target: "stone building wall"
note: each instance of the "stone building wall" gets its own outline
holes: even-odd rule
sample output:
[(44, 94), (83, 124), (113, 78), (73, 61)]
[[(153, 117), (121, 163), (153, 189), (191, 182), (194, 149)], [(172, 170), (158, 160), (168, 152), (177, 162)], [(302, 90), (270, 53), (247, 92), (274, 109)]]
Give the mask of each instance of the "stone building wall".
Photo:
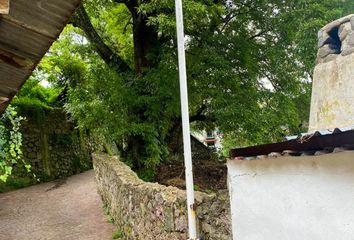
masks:
[[(134, 172), (127, 166), (116, 158), (101, 154), (93, 155), (93, 160), (97, 183), (99, 192), (117, 227), (124, 235), (123, 239), (132, 240), (183, 240), (187, 239), (187, 221), (186, 192), (177, 188), (160, 185), (156, 183), (148, 183), (140, 180)], [(231, 219), (229, 199), (227, 191), (221, 191), (214, 194), (207, 194), (196, 191), (196, 208), (198, 219), (198, 226), (200, 235), (200, 239), (223, 240), (227, 240), (231, 239)]]
[[(90, 145), (87, 135), (74, 128), (74, 124), (68, 120), (67, 116), (62, 110), (58, 109), (39, 114), (20, 113), (27, 119), (22, 123), (23, 145), (23, 157), (26, 163), (30, 164), (32, 171), (36, 176), (36, 181), (46, 181), (69, 176), (92, 168), (92, 163)], [(16, 170), (15, 174), (33, 178), (33, 174), (27, 174), (21, 164)]]
[(314, 71), (311, 109), (309, 127), (309, 131), (313, 132), (317, 130), (332, 129), (340, 127), (346, 127), (354, 125), (354, 93), (353, 89), (354, 83), (354, 14), (340, 19), (328, 24), (319, 31), (318, 38), (318, 47), (317, 64)]

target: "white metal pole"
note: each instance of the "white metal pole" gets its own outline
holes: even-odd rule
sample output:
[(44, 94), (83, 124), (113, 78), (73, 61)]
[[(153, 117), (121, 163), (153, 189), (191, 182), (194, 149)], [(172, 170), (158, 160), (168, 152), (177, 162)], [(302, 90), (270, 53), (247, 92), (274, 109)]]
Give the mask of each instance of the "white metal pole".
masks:
[(189, 119), (188, 95), (187, 82), (186, 66), (185, 53), (185, 49), (184, 30), (183, 19), (182, 0), (175, 0), (176, 14), (177, 39), (178, 43), (178, 56), (179, 64), (180, 86), (181, 104), (183, 133), (184, 153), (185, 167), (186, 183), (187, 197), (188, 217), (189, 235), (189, 239), (193, 240), (197, 239), (196, 223), (195, 202), (194, 192), (193, 175), (193, 170), (191, 152), (190, 124)]

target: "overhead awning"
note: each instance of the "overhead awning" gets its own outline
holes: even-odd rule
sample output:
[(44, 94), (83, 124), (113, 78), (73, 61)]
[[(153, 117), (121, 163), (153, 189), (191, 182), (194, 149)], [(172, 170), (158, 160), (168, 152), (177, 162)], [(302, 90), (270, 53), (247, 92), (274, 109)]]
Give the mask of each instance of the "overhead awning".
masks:
[(80, 3), (80, 0), (0, 0), (0, 114), (4, 111), (11, 100), (30, 76), (32, 72), (42, 58), (59, 35)]
[(9, 0), (0, 0), (0, 14), (8, 14), (9, 12)]

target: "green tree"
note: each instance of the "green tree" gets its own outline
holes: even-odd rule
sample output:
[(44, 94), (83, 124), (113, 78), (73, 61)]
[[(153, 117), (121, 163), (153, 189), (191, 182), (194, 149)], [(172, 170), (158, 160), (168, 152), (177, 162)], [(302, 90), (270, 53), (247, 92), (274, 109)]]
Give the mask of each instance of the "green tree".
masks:
[[(184, 7), (187, 42), (187, 61), (190, 101), (190, 119), (195, 129), (210, 129), (217, 127), (226, 134), (227, 138), (235, 141), (235, 146), (280, 140), (285, 135), (297, 133), (304, 130), (301, 125), (308, 117), (311, 77), (316, 55), (317, 30), (327, 23), (347, 13), (352, 8), (349, 1), (333, 0), (318, 1), (312, 0), (293, 1), (267, 0), (226, 1), (220, 0), (184, 0)], [(72, 19), (73, 27), (69, 26), (38, 69), (37, 77), (45, 77), (64, 90), (66, 99), (66, 108), (77, 121), (79, 125), (105, 137), (116, 144), (124, 159), (130, 162), (136, 170), (152, 170), (172, 152), (181, 152), (181, 118), (180, 113), (174, 11), (174, 0), (86, 0)]]

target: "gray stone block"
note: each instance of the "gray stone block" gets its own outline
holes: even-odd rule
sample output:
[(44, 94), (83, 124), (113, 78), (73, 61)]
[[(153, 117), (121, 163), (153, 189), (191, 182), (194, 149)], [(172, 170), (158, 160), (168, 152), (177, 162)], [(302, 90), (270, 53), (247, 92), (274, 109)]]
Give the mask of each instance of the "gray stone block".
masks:
[(340, 52), (340, 51), (336, 45), (332, 44), (327, 44), (323, 46), (319, 49), (318, 53), (318, 57), (320, 58), (324, 58), (331, 54), (339, 54)]
[[(320, 48), (327, 44), (332, 43), (336, 42), (328, 35), (328, 33), (322, 31), (322, 32), (320, 31), (318, 37), (318, 48)], [(320, 33), (321, 32), (321, 35)]]
[(348, 35), (342, 43), (342, 45), (341, 50), (344, 51), (348, 49), (350, 49), (354, 47), (354, 32), (352, 32), (349, 34)]
[(354, 47), (347, 49), (343, 51), (342, 51), (341, 55), (344, 56), (346, 56), (354, 53)]
[(334, 21), (328, 24), (323, 28), (321, 28), (325, 31), (323, 32), (327, 32), (327, 33), (331, 31), (335, 28), (340, 26), (342, 22), (343, 21), (337, 20), (335, 21)]
[(337, 54), (329, 54), (328, 56), (324, 58), (322, 62), (325, 63), (335, 60), (339, 55)]
[(318, 35), (317, 33), (318, 39), (322, 38), (322, 37), (324, 33), (325, 32), (321, 29), (322, 30), (318, 31)]
[(351, 30), (351, 25), (348, 21), (348, 23), (345, 23), (340, 26), (338, 33), (340, 40), (342, 41), (347, 37), (349, 33), (353, 32), (352, 28)]

